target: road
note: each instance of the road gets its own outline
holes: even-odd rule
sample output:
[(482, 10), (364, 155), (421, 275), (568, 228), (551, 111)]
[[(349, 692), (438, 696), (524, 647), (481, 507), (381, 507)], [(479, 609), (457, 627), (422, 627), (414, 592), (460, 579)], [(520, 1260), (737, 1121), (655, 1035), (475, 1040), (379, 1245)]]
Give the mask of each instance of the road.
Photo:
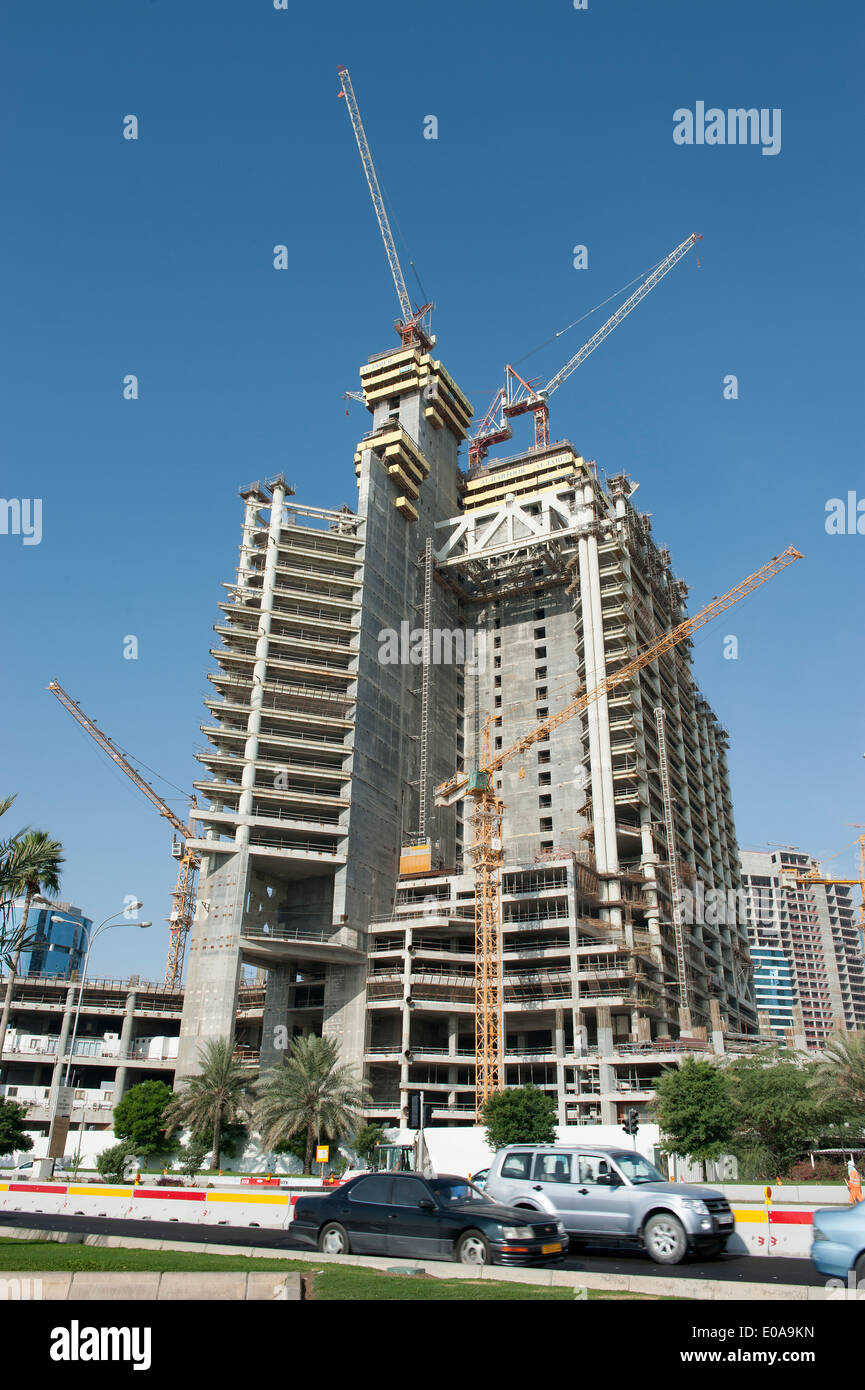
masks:
[[(639, 1251), (588, 1246), (564, 1261), (560, 1267), (575, 1271), (703, 1279), (772, 1284), (821, 1285), (826, 1282), (806, 1258), (724, 1255), (713, 1261), (690, 1260), (675, 1266), (658, 1266)], [(259, 1228), (221, 1226), (217, 1227), (183, 1223), (127, 1220), (21, 1212), (0, 1214), (0, 1235), (4, 1226), (169, 1240), (289, 1250), (308, 1249), (293, 1239), (289, 1232)]]

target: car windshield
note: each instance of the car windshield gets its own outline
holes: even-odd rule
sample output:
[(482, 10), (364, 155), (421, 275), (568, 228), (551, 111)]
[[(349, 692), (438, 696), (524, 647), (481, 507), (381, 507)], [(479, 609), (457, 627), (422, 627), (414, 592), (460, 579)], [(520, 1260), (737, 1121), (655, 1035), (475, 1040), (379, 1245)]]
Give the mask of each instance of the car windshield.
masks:
[(664, 1181), (662, 1174), (650, 1163), (640, 1155), (635, 1153), (622, 1152), (613, 1154), (612, 1156), (617, 1166), (633, 1184)]
[(467, 1181), (454, 1178), (440, 1178), (430, 1180), (429, 1185), (441, 1203), (470, 1201), (487, 1202), (493, 1201), (487, 1194)]

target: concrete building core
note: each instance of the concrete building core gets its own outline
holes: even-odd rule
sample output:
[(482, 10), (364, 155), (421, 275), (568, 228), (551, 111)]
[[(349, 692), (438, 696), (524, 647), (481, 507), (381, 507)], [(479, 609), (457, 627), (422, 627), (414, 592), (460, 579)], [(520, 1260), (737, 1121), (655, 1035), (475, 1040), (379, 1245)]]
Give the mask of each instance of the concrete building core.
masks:
[[(684, 618), (687, 590), (632, 501), (633, 485), (624, 475), (600, 482), (596, 467), (565, 440), (461, 473), (457, 453), (470, 424), (472, 408), (439, 362), (411, 346), (377, 355), (360, 372), (372, 426), (354, 455), (359, 493), (357, 513), (299, 506), (282, 478), (246, 489), (240, 568), (221, 610), (206, 733), (203, 835), (191, 845), (203, 856), (199, 908), (190, 943), (177, 1075), (195, 1072), (202, 1042), (231, 1034), (242, 962), (268, 971), (260, 1065), (279, 1060), (278, 1037), (319, 1030), (340, 1040), (343, 1061), (362, 1066), (371, 1084), (370, 1118), (404, 1124), (410, 1091), (424, 1090), (437, 1124), (474, 1120), (474, 900), (469, 803), (435, 808), (431, 789), (476, 758), (480, 724), (491, 715), (494, 747), (505, 747), (570, 700), (576, 687), (591, 688)], [(617, 1121), (621, 1110), (646, 1102), (663, 1064), (684, 1051), (735, 1048), (756, 1037), (757, 1020), (745, 925), (691, 915), (684, 928), (691, 1018), (681, 1016), (655, 710), (663, 708), (680, 883), (734, 895), (740, 883), (726, 756), (727, 736), (695, 686), (685, 642), (495, 774), (505, 805), (502, 897), (506, 1084), (531, 1080), (555, 1097), (561, 1123)]]

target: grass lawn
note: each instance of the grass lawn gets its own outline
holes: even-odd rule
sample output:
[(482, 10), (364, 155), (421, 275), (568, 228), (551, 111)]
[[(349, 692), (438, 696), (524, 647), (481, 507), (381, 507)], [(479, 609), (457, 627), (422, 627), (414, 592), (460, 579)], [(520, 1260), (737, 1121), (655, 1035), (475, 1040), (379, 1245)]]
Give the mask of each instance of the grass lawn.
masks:
[[(98, 1247), (45, 1241), (0, 1239), (0, 1269), (5, 1273), (139, 1271), (164, 1272), (299, 1272), (304, 1276), (305, 1296), (316, 1301), (374, 1300), (417, 1301), (456, 1300), (460, 1301), (541, 1300), (574, 1301), (574, 1289), (476, 1280), (450, 1280), (427, 1276), (393, 1276), (365, 1267), (332, 1265), (320, 1271), (304, 1261), (204, 1254), (193, 1252)], [(588, 1299), (635, 1298), (650, 1299), (654, 1296), (588, 1290)]]

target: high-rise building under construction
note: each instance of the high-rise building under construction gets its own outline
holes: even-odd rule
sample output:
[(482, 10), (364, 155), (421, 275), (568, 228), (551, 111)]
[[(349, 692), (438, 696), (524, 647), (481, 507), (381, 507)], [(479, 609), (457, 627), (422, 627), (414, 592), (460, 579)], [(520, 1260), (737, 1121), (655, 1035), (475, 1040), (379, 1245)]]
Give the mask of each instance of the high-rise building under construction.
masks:
[[(322, 1030), (341, 1041), (343, 1060), (363, 1066), (371, 1084), (370, 1118), (404, 1123), (411, 1091), (423, 1091), (434, 1122), (472, 1122), (475, 1112), (475, 915), (469, 804), (435, 806), (434, 787), (477, 760), (484, 721), (494, 748), (507, 747), (585, 687), (589, 690), (684, 618), (687, 590), (632, 500), (634, 486), (625, 475), (607, 479), (566, 440), (460, 471), (457, 460), (473, 409), (424, 342), (378, 354), (360, 372), (373, 427), (356, 452), (357, 511), (300, 506), (282, 478), (246, 489), (240, 566), (222, 607), (205, 732), (202, 837), (191, 844), (202, 857), (199, 909), (191, 935), (178, 1074), (195, 1071), (201, 1042), (231, 1034), (242, 961), (268, 971), (260, 1063), (273, 1064), (291, 1033)], [(500, 769), (494, 776), (504, 802), (501, 955), (505, 1084), (531, 1081), (554, 1095), (561, 1122), (615, 1122), (623, 1108), (640, 1107), (663, 1063), (690, 1048), (739, 1046), (757, 1025), (745, 924), (682, 917), (675, 931), (672, 884), (732, 893), (740, 884), (723, 729), (695, 685), (686, 641)], [(680, 1017), (682, 978), (687, 979), (689, 1013)]]

